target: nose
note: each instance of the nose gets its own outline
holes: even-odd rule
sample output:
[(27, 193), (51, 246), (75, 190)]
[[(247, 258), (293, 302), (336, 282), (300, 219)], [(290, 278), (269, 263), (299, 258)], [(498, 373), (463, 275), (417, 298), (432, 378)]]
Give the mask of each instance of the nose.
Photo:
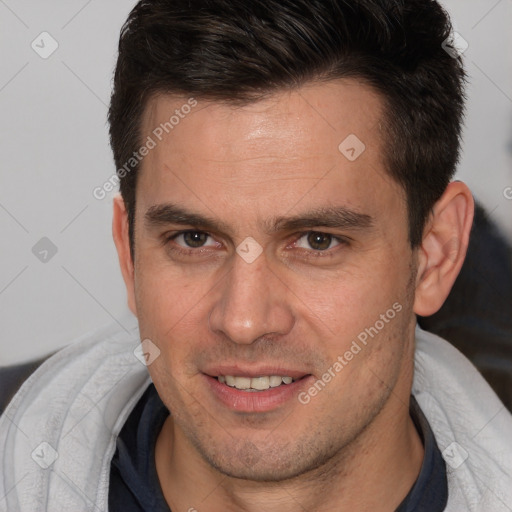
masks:
[(252, 263), (248, 263), (235, 254), (232, 268), (219, 285), (218, 294), (210, 312), (209, 321), (210, 329), (217, 334), (223, 334), (236, 344), (250, 344), (265, 335), (283, 335), (290, 332), (294, 324), (294, 316), (289, 302), (290, 298), (290, 292), (286, 286), (270, 268), (264, 254)]

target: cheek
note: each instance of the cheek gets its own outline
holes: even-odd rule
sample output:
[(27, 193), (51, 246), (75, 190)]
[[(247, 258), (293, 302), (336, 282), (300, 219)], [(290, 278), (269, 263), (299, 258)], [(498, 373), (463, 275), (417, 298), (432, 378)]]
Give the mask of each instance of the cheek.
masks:
[(298, 316), (306, 319), (315, 329), (322, 332), (322, 337), (337, 347), (352, 339), (365, 329), (375, 324), (396, 303), (402, 304), (406, 296), (408, 270), (399, 268), (395, 259), (389, 258), (380, 261), (376, 258), (345, 271), (325, 274), (325, 279), (312, 279), (307, 276), (297, 278), (291, 287), (297, 297)]
[(138, 318), (141, 339), (149, 339), (160, 349), (160, 356), (148, 369), (155, 383), (166, 389), (173, 389), (172, 395), (183, 395), (179, 391), (194, 374), (188, 362), (193, 360), (198, 340), (204, 340), (208, 322), (207, 299), (209, 284), (203, 279), (187, 277), (168, 266), (164, 268), (160, 265), (156, 265), (147, 259), (140, 258), (140, 271), (136, 271), (135, 288)]
[(204, 309), (205, 299), (212, 284), (211, 280), (188, 269), (184, 270), (170, 264), (159, 254), (157, 258), (147, 254), (141, 254), (135, 273), (135, 291), (139, 321), (144, 321), (146, 326), (150, 325), (160, 331), (169, 332), (173, 330), (197, 325), (198, 316), (204, 315)]

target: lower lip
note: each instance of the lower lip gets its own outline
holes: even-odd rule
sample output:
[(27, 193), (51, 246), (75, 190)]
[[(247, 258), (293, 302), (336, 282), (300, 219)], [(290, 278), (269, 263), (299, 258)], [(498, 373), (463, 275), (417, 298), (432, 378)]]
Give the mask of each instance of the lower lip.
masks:
[(262, 391), (245, 391), (237, 389), (221, 383), (216, 378), (206, 375), (204, 375), (211, 390), (218, 400), (227, 407), (235, 411), (252, 413), (259, 412), (267, 412), (280, 407), (293, 400), (298, 401), (298, 396), (301, 390), (309, 386), (311, 381), (315, 379), (311, 374), (289, 384), (283, 384), (277, 387)]

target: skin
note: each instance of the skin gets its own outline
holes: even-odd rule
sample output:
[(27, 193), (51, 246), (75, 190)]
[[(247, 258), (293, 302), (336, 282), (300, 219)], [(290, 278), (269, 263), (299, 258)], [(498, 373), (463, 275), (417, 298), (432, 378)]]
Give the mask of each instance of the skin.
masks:
[[(414, 251), (410, 248), (404, 190), (386, 174), (383, 161), (382, 100), (371, 88), (351, 80), (341, 80), (278, 93), (245, 107), (202, 101), (144, 158), (136, 195), (135, 263), (130, 258), (126, 209), (120, 196), (114, 199), (113, 233), (127, 290), (129, 306), (138, 319), (142, 339), (149, 338), (162, 352), (148, 368), (159, 395), (172, 413), (161, 430), (156, 447), (156, 467), (165, 498), (173, 511), (274, 511), (395, 510), (415, 482), (423, 461), (424, 449), (408, 412), (413, 370), (415, 314), (431, 315), (443, 304), (463, 263), (473, 214), (472, 194), (462, 182), (451, 183), (435, 206), (425, 228), (422, 246)], [(204, 368), (219, 363), (266, 364), (301, 370), (318, 380), (359, 335), (397, 303), (403, 307), (306, 406), (294, 398), (273, 411), (240, 413), (219, 402), (204, 383)], [(200, 224), (148, 224), (144, 216), (150, 207), (168, 202), (222, 223), (222, 230), (206, 230), (205, 247), (191, 248), (184, 237), (164, 240), (182, 230), (204, 231)], [(371, 226), (332, 228), (324, 223), (297, 230), (269, 230), (276, 217), (305, 217), (308, 211), (340, 206), (371, 217)], [(144, 137), (188, 100), (167, 95), (154, 98), (147, 106), (142, 124)], [(367, 147), (355, 161), (349, 161), (337, 147), (350, 134), (355, 134)], [(235, 250), (250, 235), (264, 250), (254, 262), (248, 264)], [(307, 242), (310, 231), (328, 234), (319, 239), (329, 247), (323, 250)]]

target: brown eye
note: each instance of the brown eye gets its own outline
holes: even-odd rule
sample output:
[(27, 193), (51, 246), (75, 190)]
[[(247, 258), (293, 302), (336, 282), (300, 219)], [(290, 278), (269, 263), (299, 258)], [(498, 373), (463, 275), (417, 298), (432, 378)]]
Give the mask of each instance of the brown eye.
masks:
[(194, 248), (198, 248), (204, 246), (209, 236), (207, 233), (196, 231), (190, 231), (182, 234), (183, 240), (188, 247)]
[(310, 232), (307, 236), (307, 241), (310, 247), (315, 250), (321, 251), (329, 249), (333, 240), (333, 236), (329, 234), (325, 233), (315, 232)]
[(315, 231), (310, 231), (302, 234), (302, 236), (294, 243), (295, 247), (308, 250), (311, 253), (320, 253), (324, 250), (328, 255), (327, 250), (332, 249), (340, 245), (346, 245), (346, 242), (340, 237), (327, 233)]

